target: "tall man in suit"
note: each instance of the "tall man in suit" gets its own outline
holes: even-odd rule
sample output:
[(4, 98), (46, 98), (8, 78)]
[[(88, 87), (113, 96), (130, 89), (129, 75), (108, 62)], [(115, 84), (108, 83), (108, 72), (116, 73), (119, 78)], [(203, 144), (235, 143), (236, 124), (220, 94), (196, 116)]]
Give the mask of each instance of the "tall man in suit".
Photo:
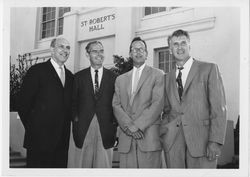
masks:
[(132, 40), (130, 47), (130, 56), (133, 60), (133, 70), (121, 75), (116, 79), (115, 86), (115, 93), (113, 99), (113, 105), (114, 113), (117, 119), (120, 128), (118, 150), (120, 154), (120, 168), (161, 168), (161, 150), (162, 150), (159, 136), (160, 116), (163, 108), (164, 78), (163, 72), (155, 68), (149, 66), (144, 63), (147, 58), (147, 46), (144, 40), (138, 37), (137, 37)]
[(46, 62), (37, 64), (31, 67), (28, 71), (25, 77), (21, 88), (19, 100), (18, 112), (25, 129), (24, 147), (27, 149), (27, 167), (43, 168), (41, 167), (52, 168), (67, 167), (68, 153), (71, 116), (71, 105), (73, 82), (73, 75), (64, 65), (68, 58), (70, 53), (70, 46), (68, 41), (63, 38), (52, 39), (50, 47), (51, 53), (51, 59)]
[(104, 55), (104, 49), (102, 43), (98, 41), (94, 41), (87, 44), (86, 49), (86, 55), (90, 62), (91, 66), (76, 73), (73, 90), (73, 115), (74, 119), (73, 124), (73, 135), (76, 147), (75, 159), (76, 167), (91, 168), (108, 168), (112, 167), (112, 162), (113, 146), (115, 142), (117, 123), (113, 114), (112, 101), (114, 90), (114, 84), (116, 76), (113, 72), (103, 67)]
[(176, 62), (176, 69), (171, 71), (166, 75), (164, 115), (161, 129), (166, 160), (168, 168), (216, 168), (217, 160), (221, 153), (221, 146), (223, 145), (224, 141), (226, 126), (226, 110), (227, 112), (224, 89), (220, 72), (216, 64), (203, 62), (196, 60), (190, 56), (190, 38), (188, 32), (181, 30), (176, 30), (169, 38), (169, 45), (174, 58)]

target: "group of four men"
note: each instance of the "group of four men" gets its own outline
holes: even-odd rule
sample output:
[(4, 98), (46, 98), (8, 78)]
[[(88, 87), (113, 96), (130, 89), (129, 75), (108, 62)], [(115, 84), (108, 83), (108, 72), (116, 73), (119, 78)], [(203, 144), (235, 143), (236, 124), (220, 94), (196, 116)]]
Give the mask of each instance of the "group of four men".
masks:
[(52, 167), (56, 168), (67, 167), (70, 127), (71, 121), (74, 141), (76, 146), (75, 153), (75, 166), (85, 168), (107, 168), (112, 167), (112, 159), (113, 147), (117, 136), (119, 141), (118, 145), (120, 168), (162, 168), (162, 147), (163, 147), (167, 168), (216, 168), (218, 156), (220, 156), (222, 146), (224, 142), (226, 123), (226, 108), (225, 95), (221, 75), (216, 64), (202, 62), (190, 57), (190, 38), (188, 32), (181, 30), (176, 30), (168, 39), (168, 44), (176, 65), (175, 69), (166, 74), (160, 70), (144, 64), (148, 54), (146, 42), (139, 37), (134, 38), (130, 45), (129, 54), (133, 61), (133, 69), (128, 72), (117, 77), (114, 73), (103, 67), (104, 55), (104, 49), (101, 42), (95, 41), (88, 43), (86, 47), (86, 55), (90, 62), (90, 67), (77, 72), (74, 76), (64, 65), (70, 53), (70, 47), (68, 41), (62, 38), (51, 40), (51, 59), (46, 62), (35, 65), (28, 70), (21, 88), (18, 113), (25, 128), (25, 135), (24, 146), (27, 150), (27, 167)]

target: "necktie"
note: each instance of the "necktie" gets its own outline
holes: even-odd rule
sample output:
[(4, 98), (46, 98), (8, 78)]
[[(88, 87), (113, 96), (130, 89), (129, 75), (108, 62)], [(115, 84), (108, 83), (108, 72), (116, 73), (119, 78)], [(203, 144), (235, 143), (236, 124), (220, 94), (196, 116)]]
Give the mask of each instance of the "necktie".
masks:
[(94, 84), (95, 88), (95, 97), (97, 100), (98, 96), (99, 88), (98, 73), (98, 70), (95, 70), (95, 86)]
[(138, 85), (139, 79), (139, 69), (140, 68), (136, 69), (135, 76), (134, 75), (134, 80), (133, 84), (131, 97), (130, 100), (130, 105), (132, 105), (134, 98), (136, 90)]
[(178, 87), (178, 91), (180, 99), (181, 101), (182, 98), (183, 88), (182, 81), (182, 77), (181, 79), (182, 75), (182, 74), (181, 70), (184, 68), (182, 67), (178, 67), (179, 72), (176, 80)]
[(59, 67), (60, 71), (60, 79), (63, 86), (64, 86), (65, 82), (65, 74), (62, 67), (64, 66), (61, 66)]
[(139, 80), (139, 70), (141, 69), (137, 68), (139, 69), (136, 69), (134, 80), (132, 92), (132, 94), (136, 92), (134, 91), (136, 91)]

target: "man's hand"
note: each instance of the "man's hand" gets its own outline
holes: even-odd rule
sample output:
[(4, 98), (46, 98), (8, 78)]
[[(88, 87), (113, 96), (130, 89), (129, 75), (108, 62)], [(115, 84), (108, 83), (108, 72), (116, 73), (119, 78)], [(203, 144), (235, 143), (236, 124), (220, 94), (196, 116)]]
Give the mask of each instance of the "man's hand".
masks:
[(144, 137), (144, 135), (142, 131), (138, 129), (138, 131), (137, 131), (132, 134), (133, 138), (137, 140), (145, 138)]
[(129, 127), (123, 127), (125, 128), (121, 128), (124, 133), (128, 136), (132, 136), (132, 132), (127, 128)]
[(135, 126), (136, 125), (131, 124), (133, 125), (128, 126), (128, 130), (133, 133), (137, 132), (137, 131), (140, 129)]
[(206, 154), (209, 161), (212, 161), (217, 159), (221, 154), (221, 145), (215, 142), (210, 142), (209, 140), (207, 147), (207, 154)]
[(132, 136), (133, 138), (137, 140), (139, 139), (143, 139), (144, 137), (144, 135), (142, 131), (134, 125), (129, 125), (131, 126), (126, 127), (123, 129), (124, 133), (128, 136)]

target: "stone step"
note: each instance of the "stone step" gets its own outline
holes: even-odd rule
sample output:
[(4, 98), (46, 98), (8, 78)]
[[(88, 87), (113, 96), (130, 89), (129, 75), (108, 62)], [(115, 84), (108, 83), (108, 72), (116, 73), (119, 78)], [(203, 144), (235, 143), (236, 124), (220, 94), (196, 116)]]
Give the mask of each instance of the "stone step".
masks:
[(26, 168), (26, 162), (24, 161), (20, 162), (18, 162), (10, 163), (10, 168)]
[(9, 155), (10, 153), (9, 162), (10, 168), (25, 168), (26, 166), (26, 158), (22, 156), (20, 152), (13, 151), (10, 149)]
[(10, 163), (17, 162), (23, 162), (24, 161), (25, 163), (26, 159), (27, 158), (20, 156), (10, 156)]

